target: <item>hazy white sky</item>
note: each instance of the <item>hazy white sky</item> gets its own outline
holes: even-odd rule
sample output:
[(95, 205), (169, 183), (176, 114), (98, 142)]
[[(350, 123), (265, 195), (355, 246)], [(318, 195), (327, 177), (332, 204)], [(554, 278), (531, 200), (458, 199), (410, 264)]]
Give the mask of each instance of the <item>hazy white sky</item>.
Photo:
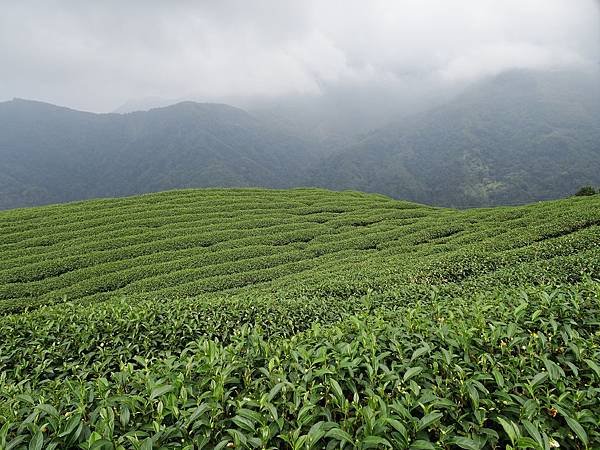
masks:
[(211, 100), (234, 96), (276, 96), (294, 94), (319, 94), (324, 86), (387, 86), (394, 90), (420, 82), (452, 83), (473, 80), (511, 68), (596, 67), (600, 64), (600, 4), (598, 0), (261, 0), (142, 1), (22, 0), (0, 2), (0, 101), (16, 97), (31, 98), (93, 111), (110, 111), (129, 99), (156, 96), (167, 98), (193, 97)]

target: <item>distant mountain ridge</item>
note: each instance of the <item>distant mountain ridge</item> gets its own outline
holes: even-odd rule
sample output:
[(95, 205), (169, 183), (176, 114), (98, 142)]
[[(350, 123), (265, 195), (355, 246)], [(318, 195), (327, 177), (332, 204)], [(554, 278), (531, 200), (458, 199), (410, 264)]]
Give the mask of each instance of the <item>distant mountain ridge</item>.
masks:
[(240, 186), (290, 187), (301, 183), (303, 170), (310, 164), (313, 150), (308, 143), (272, 128), (240, 109), (225, 105), (184, 102), (168, 107), (126, 114), (99, 114), (87, 113), (38, 102), (17, 99), (0, 104), (0, 209), (97, 197), (118, 196), (183, 187)]
[(443, 105), (391, 123), (360, 138), (353, 136), (317, 136), (287, 118), (278, 121), (277, 111), (255, 115), (225, 104), (182, 102), (170, 106), (123, 114), (95, 114), (22, 99), (0, 103), (0, 209), (101, 197), (110, 197), (188, 187), (272, 187), (319, 186), (334, 189), (351, 189), (382, 193), (397, 198), (437, 205), (460, 207), (523, 203), (567, 196), (584, 184), (600, 185), (600, 87), (597, 76), (560, 72), (512, 71), (479, 83)]

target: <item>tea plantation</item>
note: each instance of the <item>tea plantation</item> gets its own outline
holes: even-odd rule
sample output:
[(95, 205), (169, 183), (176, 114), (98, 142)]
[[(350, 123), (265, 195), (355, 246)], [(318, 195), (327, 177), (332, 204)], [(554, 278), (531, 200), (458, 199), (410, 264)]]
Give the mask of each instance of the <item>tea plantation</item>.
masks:
[(203, 189), (174, 191), (119, 199), (98, 200), (0, 212), (0, 449), (198, 449), (202, 448), (367, 449), (600, 448), (600, 196), (580, 197), (523, 206), (474, 209), (459, 211), (398, 201), (380, 195), (320, 190)]

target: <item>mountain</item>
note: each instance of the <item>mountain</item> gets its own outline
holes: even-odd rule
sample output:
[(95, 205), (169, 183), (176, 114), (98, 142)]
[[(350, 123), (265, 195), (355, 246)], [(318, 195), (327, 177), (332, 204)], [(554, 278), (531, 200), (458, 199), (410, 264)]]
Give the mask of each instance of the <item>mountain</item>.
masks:
[(597, 76), (564, 72), (511, 71), (479, 83), (444, 105), (372, 132), (362, 140), (332, 155), (314, 170), (312, 183), (337, 189), (349, 188), (381, 193), (413, 201), (459, 207), (522, 203), (565, 196), (586, 184), (600, 184), (600, 84)]
[(18, 99), (0, 104), (0, 209), (97, 197), (118, 196), (183, 187), (242, 186), (286, 187), (302, 184), (304, 170), (314, 159), (314, 146), (300, 138), (288, 135), (242, 110), (225, 105), (184, 102), (168, 107), (127, 114), (93, 114), (42, 103)]

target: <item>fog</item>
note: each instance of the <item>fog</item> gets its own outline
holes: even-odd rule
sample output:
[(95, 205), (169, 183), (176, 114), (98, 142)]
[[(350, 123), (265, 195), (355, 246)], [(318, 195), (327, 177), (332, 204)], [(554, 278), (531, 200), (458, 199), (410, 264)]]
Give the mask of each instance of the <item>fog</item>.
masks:
[(600, 62), (600, 6), (596, 0), (391, 0), (285, 1), (281, 0), (159, 1), (110, 1), (94, 2), (43, 0), (1, 3), (0, 9), (0, 101), (18, 97), (35, 99), (90, 111), (111, 112), (127, 101), (150, 98), (149, 104), (186, 99), (217, 101), (254, 106), (284, 99), (345, 98), (351, 105), (401, 103), (410, 108), (425, 104), (438, 94), (511, 68), (595, 70)]

